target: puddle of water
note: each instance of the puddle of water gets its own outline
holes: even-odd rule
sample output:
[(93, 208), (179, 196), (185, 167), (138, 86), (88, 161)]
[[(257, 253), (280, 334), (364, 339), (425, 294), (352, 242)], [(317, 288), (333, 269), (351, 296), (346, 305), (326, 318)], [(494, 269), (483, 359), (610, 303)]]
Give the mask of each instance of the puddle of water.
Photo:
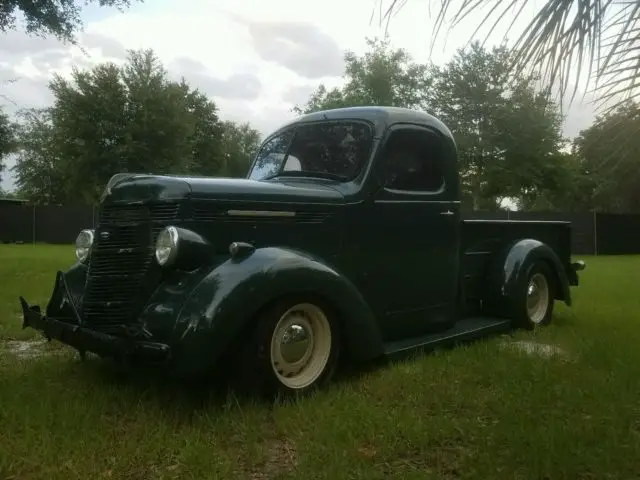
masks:
[(36, 358), (45, 355), (50, 355), (54, 352), (49, 351), (45, 351), (45, 344), (49, 342), (45, 339), (40, 340), (18, 341), (10, 341), (4, 342), (5, 350), (19, 358), (25, 359)]
[(531, 355), (537, 355), (546, 358), (550, 358), (556, 356), (562, 356), (566, 355), (566, 352), (557, 346), (527, 341), (516, 341), (514, 342), (504, 342), (500, 345), (505, 348), (513, 348)]

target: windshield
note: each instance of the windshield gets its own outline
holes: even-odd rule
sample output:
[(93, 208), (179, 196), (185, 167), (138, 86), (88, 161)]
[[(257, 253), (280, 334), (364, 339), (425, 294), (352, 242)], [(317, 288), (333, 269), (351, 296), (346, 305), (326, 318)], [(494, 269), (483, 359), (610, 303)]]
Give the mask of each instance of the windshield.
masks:
[(369, 125), (361, 122), (348, 121), (320, 122), (297, 126), (270, 139), (261, 148), (249, 176), (250, 179), (259, 180), (288, 175), (305, 175), (336, 179), (347, 181), (356, 177), (368, 160), (372, 141), (372, 131)]

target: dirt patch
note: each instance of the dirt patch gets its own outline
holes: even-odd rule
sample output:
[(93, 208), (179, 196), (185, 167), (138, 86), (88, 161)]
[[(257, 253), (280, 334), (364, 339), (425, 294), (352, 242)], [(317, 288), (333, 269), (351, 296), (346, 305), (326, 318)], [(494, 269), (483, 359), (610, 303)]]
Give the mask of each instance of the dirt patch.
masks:
[(558, 346), (528, 341), (515, 341), (511, 342), (508, 341), (501, 343), (501, 347), (514, 349), (528, 354), (543, 357), (543, 358), (562, 357), (566, 356), (566, 352)]
[(265, 461), (260, 467), (248, 472), (248, 478), (252, 480), (267, 480), (276, 478), (285, 473), (290, 473), (294, 471), (297, 465), (297, 454), (294, 446), (288, 439), (276, 439), (270, 441), (266, 446), (266, 457)]

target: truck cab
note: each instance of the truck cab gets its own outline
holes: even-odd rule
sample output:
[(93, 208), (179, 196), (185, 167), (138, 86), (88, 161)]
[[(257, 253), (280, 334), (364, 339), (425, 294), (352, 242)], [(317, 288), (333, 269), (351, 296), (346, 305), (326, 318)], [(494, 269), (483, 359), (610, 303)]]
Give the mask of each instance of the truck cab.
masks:
[(569, 222), (521, 222), (463, 221), (460, 217), (460, 189), (454, 136), (442, 122), (427, 113), (393, 107), (356, 107), (309, 113), (278, 129), (265, 139), (245, 179), (188, 177), (124, 173), (113, 176), (106, 187), (96, 228), (81, 232), (76, 243), (77, 263), (58, 275), (45, 314), (21, 297), (25, 327), (32, 327), (85, 353), (162, 365), (163, 370), (179, 375), (199, 374), (217, 365), (232, 365), (240, 387), (272, 393), (298, 394), (312, 391), (330, 381), (340, 358), (364, 360), (450, 343), (517, 327), (534, 328), (550, 323), (555, 299), (571, 304), (570, 286), (576, 285), (583, 262), (571, 262)]

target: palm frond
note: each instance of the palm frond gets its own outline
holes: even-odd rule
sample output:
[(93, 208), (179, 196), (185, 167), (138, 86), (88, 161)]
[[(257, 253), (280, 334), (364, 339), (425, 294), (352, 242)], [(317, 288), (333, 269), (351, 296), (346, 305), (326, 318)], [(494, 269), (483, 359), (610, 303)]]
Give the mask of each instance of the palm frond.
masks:
[[(593, 86), (591, 90), (584, 89), (584, 94), (591, 93), (597, 98), (598, 107), (610, 112), (624, 102), (640, 96), (640, 3), (636, 0), (546, 0), (512, 45), (513, 55), (512, 71), (518, 74), (537, 70), (542, 80), (558, 87), (562, 100), (571, 92), (570, 103), (574, 100), (582, 80)], [(473, 40), (482, 28), (489, 24), (490, 28), (484, 39), (483, 44), (502, 22), (509, 20), (505, 38), (509, 35), (517, 18), (522, 12), (527, 0), (440, 0), (434, 3), (439, 4), (432, 36), (432, 48), (444, 25), (448, 13), (454, 11), (449, 23), (451, 30), (471, 15), (478, 15), (482, 9), (488, 9), (469, 39)], [(383, 9), (384, 0), (380, 0), (381, 17), (388, 25), (391, 19), (405, 4), (407, 0), (390, 0), (387, 7)], [(431, 9), (432, 0), (425, 0)]]

